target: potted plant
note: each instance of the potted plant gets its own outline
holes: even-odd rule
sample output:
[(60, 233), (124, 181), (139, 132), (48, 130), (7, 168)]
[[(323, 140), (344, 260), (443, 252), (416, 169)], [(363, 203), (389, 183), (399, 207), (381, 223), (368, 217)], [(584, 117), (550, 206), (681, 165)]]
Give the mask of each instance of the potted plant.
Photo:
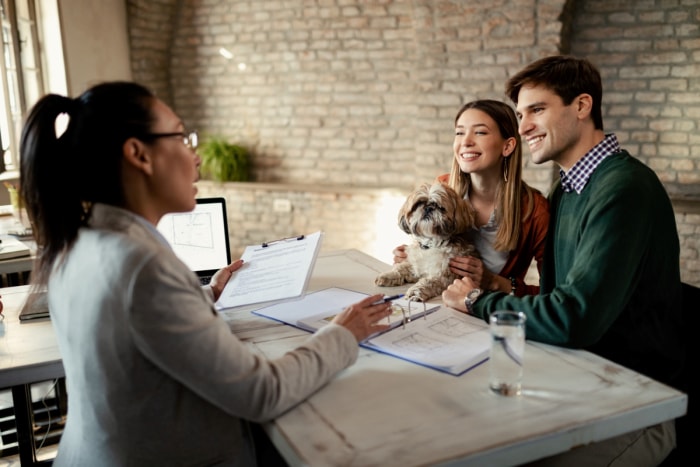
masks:
[(248, 149), (242, 146), (230, 143), (224, 137), (211, 137), (206, 139), (203, 143), (199, 145), (197, 152), (202, 159), (201, 170), (202, 177), (218, 181), (248, 181), (250, 178), (250, 153)]

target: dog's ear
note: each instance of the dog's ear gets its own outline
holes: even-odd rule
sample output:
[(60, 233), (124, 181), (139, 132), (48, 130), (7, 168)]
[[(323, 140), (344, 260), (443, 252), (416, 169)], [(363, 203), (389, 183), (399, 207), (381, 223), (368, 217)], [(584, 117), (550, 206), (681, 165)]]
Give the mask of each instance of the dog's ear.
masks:
[(400, 209), (398, 215), (398, 225), (401, 230), (410, 235), (409, 224), (409, 218), (412, 212), (413, 208), (413, 201), (415, 197), (415, 192), (409, 195)]
[(406, 218), (400, 216), (398, 225), (401, 230), (407, 234), (411, 234), (408, 222)]
[(415, 188), (407, 197), (398, 214), (398, 225), (401, 230), (409, 235), (413, 234), (412, 229), (412, 222), (411, 220), (414, 214), (425, 201), (427, 199), (430, 188), (430, 184), (424, 183)]

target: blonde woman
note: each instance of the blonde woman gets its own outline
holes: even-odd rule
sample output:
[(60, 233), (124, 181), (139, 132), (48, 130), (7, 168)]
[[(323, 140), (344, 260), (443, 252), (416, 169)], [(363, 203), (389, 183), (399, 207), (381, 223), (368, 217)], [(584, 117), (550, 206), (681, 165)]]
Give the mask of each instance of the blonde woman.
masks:
[[(471, 234), (481, 257), (454, 257), (450, 263), (450, 270), (463, 277), (469, 277), (473, 283), (484, 290), (501, 291), (519, 296), (538, 293), (539, 285), (527, 285), (524, 279), (534, 258), (540, 271), (543, 259), (549, 214), (547, 200), (540, 192), (526, 184), (522, 179), (522, 150), (517, 118), (511, 107), (502, 102), (494, 100), (476, 100), (466, 104), (458, 111), (455, 121), (454, 155), (451, 172), (437, 177), (439, 181), (447, 184), (469, 201), (475, 210), (477, 227)], [(394, 249), (394, 262), (401, 262), (406, 258), (405, 245)]]

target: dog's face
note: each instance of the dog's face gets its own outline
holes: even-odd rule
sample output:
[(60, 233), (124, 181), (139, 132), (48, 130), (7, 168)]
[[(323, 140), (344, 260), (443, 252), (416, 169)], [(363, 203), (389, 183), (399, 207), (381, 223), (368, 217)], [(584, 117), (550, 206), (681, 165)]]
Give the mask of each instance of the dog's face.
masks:
[(455, 235), (462, 234), (474, 225), (474, 213), (472, 207), (453, 190), (449, 186), (440, 183), (424, 184), (409, 195), (399, 212), (399, 227), (408, 234), (426, 241), (433, 245), (442, 243)]

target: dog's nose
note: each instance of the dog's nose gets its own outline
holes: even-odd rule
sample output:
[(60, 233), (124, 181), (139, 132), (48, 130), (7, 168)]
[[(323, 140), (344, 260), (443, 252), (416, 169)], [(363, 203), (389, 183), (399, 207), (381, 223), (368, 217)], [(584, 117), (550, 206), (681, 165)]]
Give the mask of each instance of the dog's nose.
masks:
[(435, 205), (431, 203), (432, 204), (426, 204), (424, 208), (422, 218), (425, 219), (429, 218), (433, 213), (436, 209)]

